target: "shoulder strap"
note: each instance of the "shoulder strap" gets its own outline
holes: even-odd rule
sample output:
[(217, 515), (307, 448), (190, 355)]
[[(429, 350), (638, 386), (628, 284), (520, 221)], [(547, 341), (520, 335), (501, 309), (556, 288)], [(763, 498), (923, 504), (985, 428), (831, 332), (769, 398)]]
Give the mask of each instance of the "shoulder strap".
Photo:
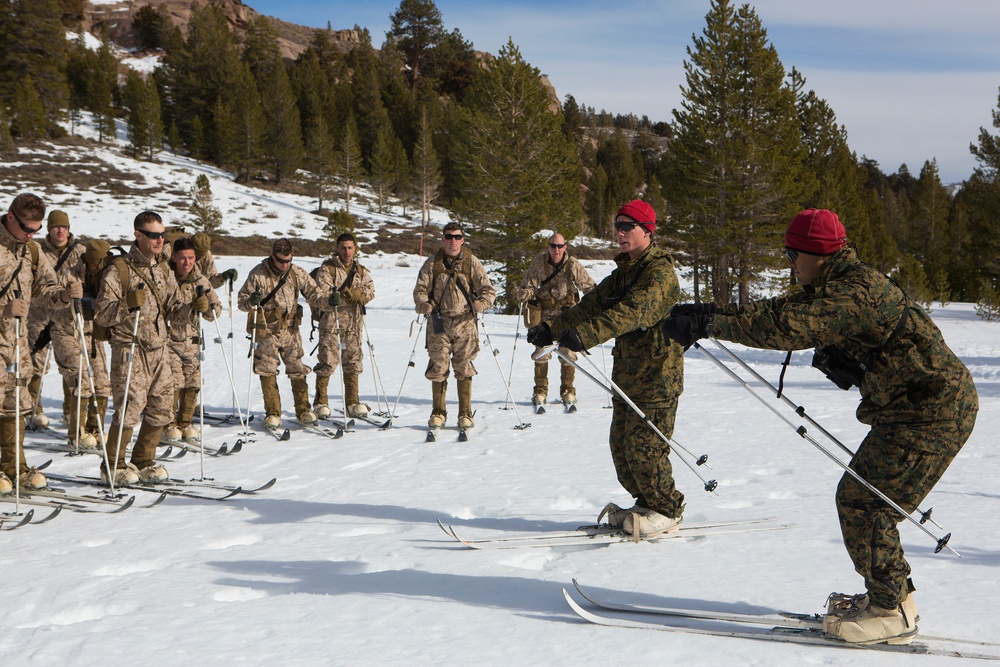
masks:
[(559, 264), (548, 277), (539, 284), (538, 289), (545, 286), (548, 283), (562, 270), (567, 263), (567, 258), (564, 256), (563, 260)]
[(351, 284), (357, 272), (357, 263), (356, 261), (352, 263), (352, 266), (346, 277), (344, 281), (340, 286), (337, 291), (342, 291), (346, 287)]
[(78, 241), (74, 240), (72, 243), (68, 244), (67, 248), (63, 251), (56, 263), (54, 267), (54, 271), (58, 274), (59, 271), (64, 264), (67, 260), (73, 248), (78, 245)]
[(23, 263), (23, 255), (22, 257), (14, 271), (13, 271), (9, 280), (7, 284), (0, 291), (0, 299), (2, 299), (7, 293), (17, 277), (22, 267)]
[[(461, 276), (455, 275), (455, 280), (456, 284), (464, 296), (466, 300), (471, 312), (475, 314), (473, 295), (470, 293), (470, 289), (465, 286), (460, 279)], [(471, 284), (471, 257), (468, 256), (463, 259), (460, 269), (461, 272)]]
[[(273, 289), (264, 297), (259, 305), (262, 307), (271, 300), (284, 284), (287, 280), (289, 275), (292, 271), (292, 266), (290, 265), (289, 267), (281, 276)], [(295, 282), (293, 276), (293, 285)]]
[(29, 240), (26, 245), (31, 254), (32, 259), (31, 262), (32, 273), (33, 277), (37, 274), (37, 270), (39, 262), (39, 257), (40, 249), (38, 243), (33, 240)]

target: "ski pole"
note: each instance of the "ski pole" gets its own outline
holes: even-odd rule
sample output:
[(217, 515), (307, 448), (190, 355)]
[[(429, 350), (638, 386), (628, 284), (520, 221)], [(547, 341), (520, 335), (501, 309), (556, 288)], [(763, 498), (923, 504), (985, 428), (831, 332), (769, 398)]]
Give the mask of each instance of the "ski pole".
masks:
[[(715, 339), (711, 339), (715, 345), (762, 384), (768, 387), (800, 416), (814, 426), (825, 436), (845, 453), (853, 457), (855, 453), (848, 447), (829, 432), (807, 414), (804, 406), (797, 405), (783, 393), (778, 394), (777, 388), (757, 372), (721, 342)], [(919, 509), (915, 511), (921, 515), (921, 523), (929, 521), (939, 529), (944, 528), (930, 517), (934, 508), (924, 511)]]
[(952, 533), (948, 533), (940, 539), (922, 523), (905, 511), (896, 503), (846, 464), (809, 434), (805, 426), (796, 425), (762, 397), (744, 380), (696, 341), (693, 345), (728, 375), (741, 385), (753, 396), (793, 429), (797, 433), (849, 474), (861, 484), (881, 499), (937, 542), (935, 553), (939, 553), (942, 549), (946, 548), (957, 556), (961, 558), (960, 554), (948, 545)]
[[(103, 460), (106, 470), (111, 470), (111, 466), (107, 455), (105, 435), (103, 425), (104, 416), (102, 414), (98, 420), (98, 436)], [(77, 325), (78, 333), (81, 340), (81, 345), (84, 350), (86, 349), (86, 337), (83, 316), (79, 309), (75, 314)], [(93, 369), (88, 356), (88, 378), (91, 395), (96, 400), (96, 392)], [(112, 477), (111, 484), (111, 493), (114, 494), (114, 481)]]
[[(601, 343), (602, 362), (603, 370), (604, 375), (607, 376), (607, 368), (606, 357), (605, 344)], [(612, 409), (612, 394), (608, 392), (608, 404), (603, 409)]]
[[(714, 493), (718, 485), (716, 480), (705, 480), (695, 466), (705, 466), (711, 468), (707, 463), (708, 455), (697, 456), (671, 438), (664, 435), (652, 421), (627, 395), (610, 377), (603, 375), (594, 362), (586, 355), (591, 364), (597, 372), (603, 376), (603, 381), (585, 369), (560, 350), (558, 344), (554, 344), (535, 353), (539, 358), (553, 351), (561, 359), (573, 366), (596, 384), (609, 393), (616, 394), (625, 403), (665, 442), (679, 452), (678, 457), (699, 479), (703, 483), (705, 491)], [(696, 460), (694, 465), (680, 453), (686, 454)]]
[[(204, 462), (205, 458), (204, 441), (204, 383), (203, 368), (205, 360), (205, 349), (204, 328), (200, 328), (199, 349), (199, 369), (198, 367), (200, 397), (199, 404), (200, 411), (199, 422), (200, 473), (201, 473), (200, 479), (205, 480)], [(242, 424), (242, 414), (241, 419)]]
[(252, 388), (252, 381), (254, 366), (254, 359), (256, 336), (258, 312), (259, 312), (259, 306), (254, 306), (253, 309), (249, 356), (251, 360), (248, 376), (248, 387), (247, 391), (248, 421), (249, 422)]
[(490, 349), (491, 355), (496, 363), (501, 379), (505, 386), (507, 397), (510, 401), (516, 416), (519, 423), (514, 428), (520, 430), (530, 427), (532, 423), (526, 423), (520, 418), (519, 413), (516, 407), (516, 403), (511, 394), (510, 386), (503, 374), (498, 358), (499, 350), (493, 347), (488, 331), (485, 324), (485, 316), (481, 321), (486, 342)]
[[(21, 371), (21, 361), (20, 357), (21, 349), (21, 339), (22, 321), (21, 317), (16, 317), (15, 323), (14, 375), (15, 373), (14, 418), (15, 430), (14, 434), (15, 450), (15, 464), (16, 468), (15, 479), (15, 513), (20, 513), (20, 486), (21, 460), (23, 449), (21, 442), (21, 389)], [(21, 299), (21, 290), (14, 290), (15, 299)]]
[[(366, 322), (366, 317), (362, 311), (361, 320), (371, 360), (373, 373), (373, 380), (375, 387), (377, 404), (379, 411), (373, 414), (390, 417), (388, 399), (377, 363), (374, 346), (371, 341)], [(385, 402), (385, 411), (381, 411), (383, 398)]]
[[(249, 436), (248, 418), (245, 422), (243, 416), (242, 409), (238, 400), (234, 376), (234, 369), (231, 367), (223, 345), (222, 346), (222, 353), (227, 373), (233, 392), (233, 397), (236, 413), (239, 417), (244, 436)], [(222, 343), (222, 339), (221, 328), (216, 317), (214, 321), (217, 331), (220, 343)]]
[[(525, 301), (520, 301), (519, 306), (518, 315), (515, 330), (515, 335), (512, 350), (512, 354), (510, 367), (507, 379), (508, 387), (512, 380), (513, 369), (516, 356), (516, 348), (520, 333), (519, 331), (522, 318), (523, 309)], [(507, 410), (508, 399), (505, 397), (505, 403), (502, 410)]]
[[(228, 281), (227, 292), (228, 290), (228, 312), (230, 323), (230, 331), (229, 335), (230, 345), (230, 358), (233, 359), (233, 364), (235, 367), (235, 346), (233, 302), (234, 280), (230, 277)], [(242, 424), (243, 423), (242, 414), (239, 405), (236, 386), (233, 380), (235, 369), (230, 372), (230, 377), (233, 394), (233, 408), (239, 416)], [(221, 328), (217, 327), (220, 339), (222, 338), (221, 333)], [(249, 403), (248, 406), (248, 417), (247, 422), (249, 422)], [(244, 424), (244, 430), (246, 435), (246, 424)], [(225, 358), (224, 345), (223, 347), (223, 353)]]
[(344, 429), (344, 432), (350, 432), (347, 426), (349, 418), (346, 393), (346, 379), (343, 360), (343, 353), (346, 348), (346, 344), (344, 340), (344, 336), (346, 332), (342, 333), (340, 329), (339, 320), (339, 306), (333, 306), (335, 325), (338, 341), (337, 352), (336, 352), (341, 374), (341, 380)]
[[(79, 447), (80, 419), (81, 408), (82, 380), (84, 365), (84, 358), (86, 354), (85, 340), (81, 339), (79, 343), (80, 347), (78, 357), (78, 373), (76, 393), (76, 422), (73, 427), (75, 431), (73, 436), (74, 452), (78, 456), (80, 452)], [(73, 308), (74, 314), (79, 313), (79, 299), (73, 299)], [(39, 395), (42, 393), (39, 388)]]
[[(134, 321), (130, 350), (127, 356), (127, 370), (121, 409), (119, 413), (119, 420), (118, 435), (116, 443), (115, 461), (109, 477), (109, 486), (114, 493), (114, 481), (117, 471), (117, 464), (121, 455), (122, 447), (121, 441), (128, 402), (128, 395), (130, 384), (139, 323), (141, 315), (141, 308), (137, 308)], [(139, 289), (143, 289), (144, 285), (140, 283)]]
[[(395, 418), (395, 412), (398, 405), (409, 368), (414, 367), (414, 359), (417, 347), (426, 319), (422, 314), (418, 314), (414, 322), (419, 325), (416, 337), (414, 341), (414, 345), (401, 381), (400, 387), (387, 423), (387, 425), (391, 425), (391, 421)], [(410, 334), (412, 337), (412, 330), (413, 322), (411, 322), (410, 329)]]

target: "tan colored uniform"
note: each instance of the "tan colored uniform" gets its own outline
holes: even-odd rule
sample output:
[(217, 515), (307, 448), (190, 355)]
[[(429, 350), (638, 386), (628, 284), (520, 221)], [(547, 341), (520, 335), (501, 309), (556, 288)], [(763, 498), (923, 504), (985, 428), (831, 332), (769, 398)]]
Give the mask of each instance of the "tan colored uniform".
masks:
[[(20, 292), (20, 298), (29, 302), (32, 307), (51, 308), (66, 307), (60, 296), (62, 290), (46, 255), (39, 248), (37, 268), (32, 266), (32, 254), (27, 244), (18, 242), (7, 230), (2, 221), (6, 219), (5, 213), (0, 220), (0, 244), (12, 257), (4, 258), (11, 276), (17, 271), (16, 277), (9, 277), (0, 286), (9, 284), (9, 288), (0, 303), (0, 309), (17, 296), (14, 291)], [(22, 420), (18, 430), (23, 443), (24, 428), (23, 416), (33, 408), (27, 387), (32, 368), (27, 321), (22, 321), (20, 334), (20, 405), (15, 405), (15, 373), (6, 373), (2, 385), (3, 395), (0, 419), (2, 423), (2, 471), (12, 479), (18, 473), (15, 464), (14, 417)], [(4, 339), (8, 342), (9, 348), (8, 357), (14, 359), (15, 323), (14, 319), (1, 318), (5, 329)], [(20, 467), (22, 472), (28, 471), (21, 448)], [(27, 243), (37, 245), (33, 240)]]
[[(304, 353), (300, 331), (302, 314), (297, 300), (301, 293), (311, 308), (318, 308), (321, 296), (316, 284), (304, 269), (292, 263), (288, 278), (282, 286), (260, 310), (258, 315), (266, 324), (266, 336), (257, 335), (253, 359), (253, 372), (261, 376), (277, 376), (280, 364), (284, 363), (286, 375), (291, 379), (303, 379), (310, 373), (310, 368), (301, 362)], [(254, 291), (260, 291), (264, 297), (271, 293), (279, 281), (282, 274), (271, 268), (269, 259), (265, 258), (262, 262), (252, 269), (238, 294), (238, 309), (252, 314), (249, 300)]]
[[(134, 244), (128, 254), (118, 261), (125, 261), (128, 268), (126, 285), (121, 283), (117, 262), (111, 262), (104, 271), (95, 307), (95, 322), (110, 329), (111, 359), (111, 382), (114, 408), (113, 425), (120, 424), (133, 429), (141, 420), (154, 427), (165, 427), (173, 418), (172, 402), (174, 389), (173, 378), (167, 355), (168, 325), (172, 314), (180, 308), (177, 283), (162, 253), (151, 263)], [(126, 296), (142, 286), (147, 290), (147, 297), (139, 312), (139, 325), (131, 368), (127, 405), (123, 416), (122, 406), (129, 367), (127, 356), (131, 348), (136, 313), (127, 311)]]
[[(433, 304), (434, 308), (427, 325), (426, 344), (429, 359), (425, 377), (435, 382), (443, 382), (450, 375), (449, 364), (453, 368), (457, 380), (471, 379), (476, 373), (473, 363), (479, 349), (477, 315), (460, 286), (464, 286), (473, 302), (480, 304), (480, 313), (492, 306), (497, 295), (482, 264), (467, 248), (463, 248), (455, 259), (446, 258), (442, 250), (427, 259), (420, 271), (413, 293), (414, 304), (418, 307), (427, 303)], [(440, 314), (439, 331), (435, 331), (436, 314)]]
[(213, 290), (218, 288), (225, 284), (226, 278), (217, 270), (212, 252), (207, 250), (203, 255), (196, 260), (196, 268), (200, 271), (201, 275), (207, 279)]
[[(201, 318), (213, 322), (221, 312), (222, 307), (208, 279), (203, 276), (196, 264), (184, 278), (177, 278), (179, 306), (171, 315), (169, 326), (169, 357), (175, 389), (200, 390), (199, 378), (200, 356)], [(202, 315), (194, 309), (193, 302), (197, 299), (199, 286), (210, 303), (209, 310)]]
[[(342, 304), (335, 310), (327, 305), (322, 308), (318, 327), (319, 333), (318, 362), (313, 371), (319, 376), (332, 376), (342, 359), (344, 373), (358, 375), (363, 372), (363, 353), (362, 342), (364, 306), (374, 298), (374, 286), (370, 272), (356, 261), (352, 263), (357, 267), (349, 285), (345, 283), (352, 267), (345, 267), (337, 255), (326, 260), (316, 272), (316, 283), (325, 300), (337, 289), (342, 293)], [(361, 302), (352, 302), (346, 292), (353, 289), (360, 290)]]

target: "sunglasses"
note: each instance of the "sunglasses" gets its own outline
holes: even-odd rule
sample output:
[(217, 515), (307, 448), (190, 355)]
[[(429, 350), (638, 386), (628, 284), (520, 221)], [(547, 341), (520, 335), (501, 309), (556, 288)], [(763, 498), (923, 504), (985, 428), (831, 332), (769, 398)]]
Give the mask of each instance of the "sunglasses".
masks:
[(11, 207), (10, 212), (16, 221), (21, 229), (25, 234), (33, 234), (38, 233), (42, 227), (41, 223), (38, 228), (31, 228), (26, 226), (14, 210)]
[(549, 243), (547, 247), (555, 249), (560, 249), (565, 248), (567, 244), (565, 243), (559, 244), (553, 243)]
[(165, 232), (155, 232), (143, 230), (135, 230), (148, 238), (152, 240), (164, 239), (166, 234)]
[(444, 240), (455, 241), (460, 240), (465, 237), (461, 234), (444, 234)]
[(615, 222), (615, 228), (616, 232), (619, 231), (626, 233), (630, 232), (638, 226), (638, 223), (632, 222)]
[(278, 264), (282, 264), (282, 265), (291, 263), (293, 257), (289, 257), (285, 259), (282, 259), (272, 254), (271, 258), (274, 263)]

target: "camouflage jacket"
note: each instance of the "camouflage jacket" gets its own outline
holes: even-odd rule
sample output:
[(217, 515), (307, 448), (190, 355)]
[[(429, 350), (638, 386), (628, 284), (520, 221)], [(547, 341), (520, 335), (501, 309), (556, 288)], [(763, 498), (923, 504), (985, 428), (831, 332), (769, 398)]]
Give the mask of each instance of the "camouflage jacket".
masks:
[[(59, 282), (48, 257), (37, 242), (30, 240), (26, 243), (19, 242), (9, 233), (4, 224), (0, 221), (0, 245), (13, 256), (8, 265), (10, 273), (7, 279), (0, 283), (0, 289), (9, 284), (9, 288), (0, 303), (0, 308), (15, 297), (15, 292), (20, 292), (20, 298), (29, 301), (29, 320), (33, 310), (40, 309), (50, 312), (66, 309), (69, 304), (61, 299), (63, 287)], [(33, 268), (32, 253), (28, 244), (34, 244), (38, 250), (38, 265)], [(26, 320), (21, 328), (22, 345), (28, 340), (28, 323)], [(11, 278), (17, 270), (16, 278)], [(6, 219), (6, 214), (1, 218)]]
[[(342, 295), (342, 302), (338, 309), (337, 315), (341, 328), (359, 330), (361, 326), (362, 307), (375, 297), (374, 285), (370, 272), (356, 260), (352, 263), (356, 268), (350, 284), (344, 284), (351, 270), (351, 266), (345, 267), (339, 257), (335, 255), (325, 261), (315, 272), (316, 282), (324, 301), (335, 291), (339, 290)], [(333, 308), (328, 306), (328, 301), (320, 311), (319, 322), (321, 327), (333, 327), (334, 321)], [(361, 298), (359, 302), (352, 302), (344, 292), (355, 287), (360, 291)]]
[(213, 290), (218, 288), (225, 284), (226, 280), (217, 270), (213, 255), (211, 251), (207, 251), (201, 256), (197, 257), (196, 266), (199, 270), (201, 274), (210, 284)]
[(192, 306), (198, 295), (197, 291), (200, 286), (204, 295), (208, 298), (210, 307), (203, 315), (204, 319), (211, 322), (220, 314), (222, 308), (218, 298), (208, 279), (202, 275), (196, 263), (189, 273), (181, 278), (177, 278), (174, 272), (178, 287), (178, 306), (171, 314), (169, 330), (170, 340), (180, 342), (189, 342), (199, 337), (201, 326), (199, 314)]
[[(858, 420), (869, 425), (930, 422), (956, 419), (961, 412), (978, 409), (978, 397), (969, 371), (948, 347), (939, 330), (922, 308), (906, 299), (902, 291), (885, 276), (859, 260), (853, 247), (849, 246), (827, 259), (813, 284), (794, 294), (755, 302), (743, 307), (728, 306), (714, 317), (714, 337), (760, 348), (798, 350), (836, 345), (850, 358), (860, 361), (884, 345), (860, 386), (861, 402), (857, 410)], [(907, 318), (896, 334), (892, 334), (908, 304)]]
[(529, 300), (536, 300), (543, 311), (543, 317), (557, 312), (565, 307), (574, 306), (577, 302), (577, 292), (589, 293), (597, 285), (578, 260), (570, 256), (567, 250), (562, 266), (551, 280), (542, 285), (558, 268), (552, 263), (548, 252), (543, 252), (535, 258), (524, 278), (521, 287), (530, 292)]
[(439, 250), (434, 256), (427, 259), (419, 272), (416, 284), (413, 291), (413, 299), (416, 306), (431, 302), (442, 315), (449, 317), (458, 317), (472, 314), (468, 300), (462, 290), (463, 286), (473, 301), (479, 303), (483, 310), (490, 308), (495, 301), (496, 293), (481, 262), (468, 249), (463, 248), (457, 257), (448, 261), (452, 269), (446, 268), (444, 250)]
[(650, 406), (661, 405), (679, 396), (683, 389), (683, 349), (664, 335), (658, 325), (679, 298), (680, 290), (672, 259), (668, 252), (652, 245), (634, 262), (623, 253), (616, 257), (617, 268), (582, 299), (580, 303), (548, 322), (556, 339), (568, 328), (576, 327), (586, 349), (615, 337), (613, 379), (634, 402)]
[[(86, 249), (86, 245), (77, 241), (71, 233), (68, 238), (67, 245), (62, 248), (57, 248), (51, 244), (47, 236), (37, 243), (42, 252), (49, 260), (61, 288), (68, 286), (72, 281), (82, 282), (83, 258)], [(30, 322), (53, 322), (55, 326), (64, 333), (74, 333), (76, 329), (75, 316), (72, 306), (68, 308), (60, 303), (57, 307), (49, 308), (42, 307), (32, 308), (29, 317)], [(67, 253), (64, 260), (63, 253)], [(58, 271), (54, 270), (58, 264)]]
[[(158, 349), (167, 344), (169, 320), (180, 304), (177, 297), (177, 284), (172, 272), (166, 264), (166, 255), (162, 253), (151, 261), (141, 253), (134, 243), (127, 254), (108, 263), (102, 274), (100, 286), (95, 304), (95, 322), (110, 329), (110, 341), (112, 346), (131, 345), (135, 313), (129, 312), (126, 300), (127, 294), (143, 287), (148, 295), (140, 311), (137, 344), (148, 350)], [(126, 267), (127, 284), (122, 284), (119, 264), (123, 261)]]
[[(296, 327), (301, 323), (298, 319), (298, 298), (300, 294), (304, 297), (311, 309), (319, 309), (323, 304), (323, 300), (315, 282), (304, 269), (292, 263), (289, 275), (281, 287), (261, 309), (269, 330), (275, 332), (282, 328)], [(238, 308), (246, 313), (253, 310), (248, 301), (255, 291), (259, 291), (263, 297), (267, 297), (277, 285), (283, 273), (272, 268), (270, 258), (265, 258), (252, 269), (238, 294)]]

